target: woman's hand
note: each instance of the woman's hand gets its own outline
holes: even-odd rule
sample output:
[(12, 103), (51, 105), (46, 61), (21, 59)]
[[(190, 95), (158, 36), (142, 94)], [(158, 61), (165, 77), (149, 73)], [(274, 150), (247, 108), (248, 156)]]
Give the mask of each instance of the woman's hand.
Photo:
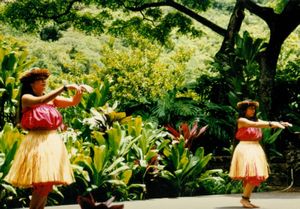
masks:
[(69, 90), (76, 90), (80, 95), (82, 93), (82, 89), (79, 85), (75, 84), (68, 84), (64, 86)]
[(292, 127), (292, 124), (291, 124), (287, 122), (281, 122), (273, 121), (271, 122), (272, 128), (280, 128), (284, 129), (286, 127)]
[(284, 127), (280, 122), (275, 121), (271, 121), (273, 122), (270, 122), (271, 126), (271, 128), (278, 128), (285, 129), (285, 125)]
[(280, 121), (282, 122), (278, 122), (285, 127), (292, 127), (293, 125), (292, 124), (287, 122), (284, 122)]
[(84, 93), (85, 92), (91, 93), (95, 90), (90, 86), (85, 84), (81, 84), (80, 87)]
[(61, 107), (62, 108), (66, 107), (73, 106), (77, 105), (81, 100), (83, 92), (80, 86), (76, 84), (66, 84), (65, 86), (64, 84), (64, 89), (71, 90), (76, 90), (76, 92), (73, 97), (69, 98), (63, 97), (62, 96), (55, 98), (54, 103), (57, 107)]

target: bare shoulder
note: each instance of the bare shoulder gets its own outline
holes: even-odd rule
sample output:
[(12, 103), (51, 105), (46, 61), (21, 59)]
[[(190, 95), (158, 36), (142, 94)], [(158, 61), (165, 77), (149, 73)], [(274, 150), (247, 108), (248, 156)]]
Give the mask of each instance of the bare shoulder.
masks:
[(237, 119), (238, 123), (243, 123), (251, 121), (250, 120), (246, 118), (242, 117), (240, 117), (239, 119), (238, 117), (238, 121)]
[(239, 118), (237, 122), (238, 124), (238, 126), (239, 128), (244, 127), (249, 127), (256, 126), (256, 122), (250, 120), (246, 118), (240, 117), (242, 118)]
[(24, 105), (22, 106), (26, 106), (27, 103), (32, 103), (30, 102), (34, 101), (35, 97), (34, 95), (28, 94), (24, 94), (23, 96), (22, 94), (21, 100), (22, 104)]
[(32, 107), (30, 106), (34, 105), (38, 103), (38, 97), (35, 96), (31, 94), (25, 94), (23, 95), (22, 96), (21, 100), (22, 106), (23, 108), (28, 107)]
[(24, 94), (23, 96), (22, 94), (22, 99), (29, 99), (35, 97), (34, 95), (30, 94)]

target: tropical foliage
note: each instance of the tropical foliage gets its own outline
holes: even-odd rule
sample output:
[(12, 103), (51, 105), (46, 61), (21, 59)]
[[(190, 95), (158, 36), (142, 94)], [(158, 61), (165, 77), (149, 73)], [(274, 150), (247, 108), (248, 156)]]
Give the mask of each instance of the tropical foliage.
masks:
[(186, 123), (182, 123), (180, 126), (178, 131), (171, 126), (169, 125), (166, 126), (166, 129), (173, 135), (175, 140), (180, 140), (180, 139), (183, 135), (184, 141), (185, 147), (186, 147), (191, 150), (196, 150), (198, 141), (202, 139), (201, 138), (206, 130), (208, 126), (208, 125), (205, 126), (200, 128), (198, 127), (198, 123), (196, 120), (190, 129), (189, 125)]
[(19, 74), (31, 64), (33, 62), (28, 60), (27, 61), (28, 51), (24, 50), (22, 45), (20, 45), (17, 41), (13, 40), (6, 41), (4, 37), (0, 36), (0, 131), (6, 122), (12, 122), (17, 123), (14, 120), (17, 112), (18, 94), (18, 80)]
[(102, 79), (106, 79), (110, 81), (111, 100), (116, 100), (120, 102), (120, 108), (122, 109), (134, 107), (138, 105), (148, 105), (163, 97), (169, 90), (182, 86), (184, 81), (184, 71), (186, 63), (189, 59), (191, 53), (186, 50), (179, 49), (173, 54), (169, 55), (163, 59), (161, 59), (163, 49), (157, 44), (155, 44), (136, 35), (132, 34), (129, 41), (125, 43), (126, 48), (118, 46), (118, 44), (114, 40), (110, 41), (107, 45), (102, 48), (101, 52), (103, 56), (101, 60), (105, 67), (100, 73)]
[(201, 176), (201, 174), (211, 157), (211, 154), (204, 156), (204, 148), (198, 148), (193, 156), (185, 146), (184, 140), (182, 140), (178, 143), (176, 143), (169, 147), (165, 147), (162, 154), (167, 158), (163, 159), (163, 163), (166, 167), (164, 171), (162, 171), (162, 178), (167, 179), (172, 188), (175, 193), (175, 196), (179, 196), (194, 195), (194, 190), (197, 190), (199, 187), (199, 182), (197, 181)]
[(10, 200), (14, 199), (16, 203), (17, 202), (20, 203), (25, 204), (27, 198), (25, 198), (21, 195), (18, 195), (17, 190), (17, 189), (13, 187), (4, 181), (4, 178), (8, 172), (11, 166), (14, 156), (21, 141), (23, 137), (23, 136), (18, 130), (18, 129), (13, 127), (12, 125), (6, 124), (3, 128), (3, 129), (0, 133), (0, 185), (1, 189), (0, 196), (0, 205), (2, 208), (6, 208), (9, 204), (14, 203)]

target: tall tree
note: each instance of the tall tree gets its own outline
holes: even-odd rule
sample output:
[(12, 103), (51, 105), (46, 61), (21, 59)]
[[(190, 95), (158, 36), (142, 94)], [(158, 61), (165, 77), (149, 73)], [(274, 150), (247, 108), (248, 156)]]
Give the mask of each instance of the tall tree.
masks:
[(236, 4), (229, 23), (226, 34), (223, 41), (222, 46), (219, 52), (221, 54), (227, 51), (232, 51), (234, 46), (234, 37), (238, 32), (244, 18), (244, 10), (247, 9), (252, 13), (256, 15), (266, 22), (270, 30), (270, 37), (266, 49), (262, 51), (259, 57), (260, 61), (260, 83), (259, 92), (260, 98), (267, 112), (270, 113), (272, 100), (272, 90), (273, 90), (277, 64), (282, 45), (286, 39), (297, 27), (300, 23), (300, 0), (289, 0), (285, 1), (284, 7), (281, 13), (278, 14), (271, 8), (260, 6), (251, 0), (237, 0)]
[[(38, 29), (42, 26), (51, 22), (62, 27), (67, 27), (72, 26), (79, 29), (99, 33), (104, 32), (104, 28), (108, 26), (107, 22), (111, 23), (110, 28), (110, 32), (120, 34), (119, 28), (124, 28), (128, 27), (138, 31), (148, 37), (155, 37), (165, 44), (173, 28), (179, 28), (178, 32), (193, 35), (198, 35), (202, 33), (194, 28), (192, 20), (193, 20), (211, 29), (211, 30), (224, 37), (223, 42), (217, 55), (226, 53), (233, 50), (235, 45), (235, 36), (239, 33), (244, 17), (244, 9), (248, 10), (262, 19), (266, 22), (270, 30), (270, 38), (266, 50), (260, 54), (260, 63), (261, 69), (259, 93), (261, 100), (265, 106), (267, 112), (270, 112), (276, 67), (282, 45), (288, 36), (293, 32), (300, 22), (300, 5), (299, 0), (277, 0), (283, 3), (283, 10), (279, 13), (275, 13), (272, 8), (261, 6), (252, 0), (237, 0), (226, 30), (211, 21), (200, 15), (202, 11), (208, 8), (210, 1), (206, 0), (197, 1), (191, 0), (126, 0), (122, 1), (118, 0), (95, 0), (91, 1), (85, 0), (51, 0), (46, 1), (32, 0), (21, 0), (8, 3), (5, 11), (5, 15), (10, 23), (19, 28), (23, 28), (27, 30), (33, 30)], [(142, 14), (142, 18), (133, 17), (126, 20), (112, 20), (111, 10), (115, 11), (120, 9), (124, 12), (138, 12)], [(99, 9), (99, 13), (95, 14), (81, 11), (84, 5), (96, 5)], [(173, 10), (162, 10), (166, 8), (173, 8)]]
[(250, 1), (243, 0), (245, 7), (251, 12), (255, 14), (264, 20), (267, 24), (270, 30), (270, 36), (268, 44), (266, 50), (261, 53), (260, 60), (261, 71), (260, 82), (260, 95), (262, 100), (265, 105), (266, 103), (266, 109), (270, 111), (271, 105), (271, 100), (272, 90), (274, 85), (274, 81), (276, 73), (276, 68), (278, 59), (281, 49), (282, 45), (286, 39), (297, 27), (300, 23), (300, 0), (289, 0), (283, 10), (280, 14), (276, 14), (272, 9), (264, 7), (259, 6), (254, 3)]

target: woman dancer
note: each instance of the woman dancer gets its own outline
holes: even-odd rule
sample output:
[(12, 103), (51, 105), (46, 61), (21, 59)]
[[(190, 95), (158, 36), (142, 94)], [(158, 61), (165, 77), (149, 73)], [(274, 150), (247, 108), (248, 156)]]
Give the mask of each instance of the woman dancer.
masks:
[(239, 111), (239, 114), (237, 122), (237, 131), (235, 135), (235, 138), (240, 141), (236, 147), (234, 151), (231, 163), (229, 175), (232, 179), (239, 180), (243, 180), (243, 193), (242, 198), (240, 202), (244, 208), (259, 208), (250, 202), (250, 197), (252, 192), (254, 188), (267, 179), (269, 175), (269, 170), (268, 165), (265, 154), (259, 142), (262, 138), (262, 132), (261, 128), (281, 128), (283, 129), (288, 126), (293, 126), (289, 123), (285, 122), (267, 121), (259, 120), (256, 115), (256, 111), (260, 104), (256, 101), (246, 100), (238, 103), (237, 107)]
[[(45, 93), (46, 85), (46, 81), (50, 74), (47, 69), (33, 68), (23, 74), (20, 79), (21, 83), (20, 108), (21, 127), (29, 132), (22, 142), (16, 154), (11, 168), (5, 179), (8, 182), (17, 187), (25, 188), (32, 187), (33, 189), (32, 196), (30, 202), (30, 209), (43, 209), (46, 203), (48, 194), (52, 191), (53, 185), (66, 185), (74, 182), (74, 178), (65, 145), (57, 131), (62, 125), (62, 117), (56, 108), (67, 107), (77, 105), (81, 100), (84, 87), (73, 84), (64, 85), (48, 93)], [(76, 92), (72, 98), (66, 98), (58, 95), (67, 90), (75, 90)]]

